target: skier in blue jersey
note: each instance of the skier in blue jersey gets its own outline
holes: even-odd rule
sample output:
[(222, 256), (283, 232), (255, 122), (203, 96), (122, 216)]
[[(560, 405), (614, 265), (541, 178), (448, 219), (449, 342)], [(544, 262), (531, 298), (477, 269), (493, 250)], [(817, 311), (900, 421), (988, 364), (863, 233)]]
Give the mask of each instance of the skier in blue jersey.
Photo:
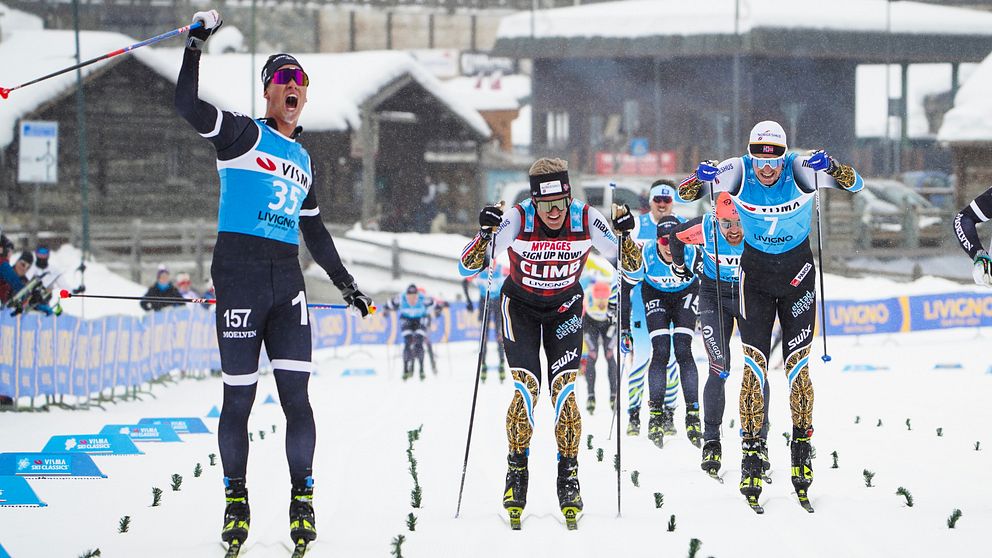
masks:
[(755, 512), (763, 512), (757, 501), (762, 488), (762, 473), (760, 432), (766, 422), (764, 386), (767, 374), (773, 323), (777, 315), (782, 328), (784, 362), (789, 383), (793, 432), (791, 438), (792, 482), (803, 507), (812, 512), (807, 492), (813, 478), (810, 441), (813, 431), (813, 390), (809, 369), (809, 359), (815, 316), (815, 274), (809, 239), (812, 212), (819, 187), (858, 192), (864, 187), (863, 180), (851, 166), (841, 164), (821, 149), (804, 156), (788, 152), (785, 130), (775, 121), (762, 121), (755, 126), (750, 134), (747, 154), (720, 162), (705, 161), (679, 185), (677, 192), (680, 201), (695, 201), (712, 191), (729, 193), (740, 215), (744, 242), (740, 265), (740, 327), (744, 353), (744, 368), (740, 399), (743, 459), (740, 489)]
[(311, 333), (304, 282), (298, 259), (300, 232), (315, 262), (325, 270), (353, 311), (364, 317), (375, 311), (372, 300), (361, 292), (341, 260), (321, 219), (313, 182), (310, 155), (296, 140), (302, 129), (297, 125), (306, 102), (309, 78), (296, 58), (287, 54), (271, 55), (262, 68), (261, 81), (266, 101), (265, 117), (258, 119), (220, 109), (198, 98), (199, 62), (204, 42), (223, 24), (217, 11), (197, 12), (192, 19), (203, 26), (190, 31), (175, 91), (175, 108), (216, 151), (220, 183), (218, 231), (210, 272), (216, 292), (217, 332), (225, 394), (217, 433), (225, 480), (226, 508), (221, 536), (235, 554), (248, 536), (250, 516), (245, 478), (248, 453), (248, 419), (256, 392), (260, 347), (264, 341), (273, 369), (281, 405), (286, 417), (286, 448), (291, 484), (289, 514), (293, 544), (304, 546), (316, 537), (314, 513), (312, 468), (316, 431), (308, 394), (311, 360)]
[[(731, 371), (730, 341), (736, 320), (740, 322), (738, 289), (740, 257), (743, 251), (743, 232), (739, 215), (729, 193), (721, 192), (716, 200), (715, 214), (708, 213), (679, 225), (670, 234), (675, 274), (680, 275), (686, 273), (682, 247), (686, 244), (699, 245), (704, 256), (699, 288), (699, 314), (704, 346), (707, 352), (709, 368), (703, 391), (703, 425), (702, 469), (716, 478), (722, 462), (721, 427), (725, 406), (725, 385)], [(768, 421), (761, 428), (759, 454), (762, 458), (763, 469), (767, 470), (767, 442)], [(767, 417), (769, 383), (766, 379), (763, 392), (765, 412)], [(717, 279), (717, 253), (719, 257), (719, 283)]]
[[(681, 383), (687, 408), (686, 421), (687, 435), (692, 443), (698, 446), (701, 435), (698, 399), (698, 377), (691, 346), (697, 319), (697, 282), (692, 271), (684, 268), (682, 276), (675, 274), (672, 249), (669, 243), (669, 233), (680, 224), (675, 216), (662, 217), (656, 228), (656, 241), (645, 244), (642, 249), (642, 267), (629, 278), (641, 284), (641, 293), (652, 350), (648, 372), (650, 418), (647, 437), (659, 448), (663, 447), (665, 432), (662, 421), (670, 420), (671, 409), (665, 405), (666, 371), (672, 347), (681, 372)], [(683, 246), (682, 260), (688, 262), (691, 270), (696, 270), (700, 262), (699, 254), (694, 246)]]
[[(463, 288), (466, 298), (468, 311), (472, 311), (474, 307), (471, 298), (468, 285), (473, 282), (478, 285), (479, 300), (477, 310), (481, 319), (488, 287), (489, 294), (489, 310), (486, 321), (482, 326), (487, 332), (482, 338), (481, 351), (484, 356), (479, 377), (483, 383), (488, 379), (488, 367), (485, 357), (488, 351), (489, 341), (489, 328), (493, 329), (496, 339), (496, 350), (499, 358), (498, 375), (500, 383), (504, 382), (506, 378), (505, 356), (502, 347), (503, 342), (502, 333), (502, 315), (501, 311), (496, 311), (502, 286), (507, 276), (507, 267), (497, 259), (493, 271), (492, 284), (490, 288), (487, 272), (482, 273), (479, 277), (471, 277), (463, 279)], [(488, 254), (483, 268), (489, 270)]]
[(424, 362), (426, 338), (429, 332), (428, 326), (432, 314), (436, 315), (440, 308), (433, 299), (420, 293), (416, 285), (411, 283), (407, 288), (404, 294), (389, 300), (385, 306), (387, 311), (394, 310), (398, 312), (400, 323), (400, 327), (404, 340), (403, 360), (404, 364), (403, 381), (411, 378), (414, 374), (415, 363), (419, 363), (419, 376), (421, 381), (425, 380)]
[[(632, 287), (624, 282), (624, 296), (629, 298), (629, 305), (625, 306), (631, 308), (630, 321), (631, 327), (623, 329), (630, 332), (632, 348), (632, 364), (628, 373), (628, 423), (627, 434), (633, 436), (640, 435), (640, 413), (644, 387), (653, 353), (651, 336), (654, 332), (649, 330), (646, 318), (641, 283), (636, 284)], [(666, 179), (659, 179), (654, 182), (649, 192), (649, 212), (640, 215), (635, 223), (635, 227), (631, 237), (636, 243), (642, 246), (656, 243), (657, 225), (664, 217), (673, 216), (683, 223), (685, 219), (673, 213), (675, 201), (675, 183)], [(674, 435), (676, 431), (674, 425), (674, 412), (680, 380), (677, 362), (674, 355), (675, 350), (670, 350), (671, 359), (666, 365), (667, 375), (665, 383), (664, 411), (661, 415), (662, 424), (665, 435)], [(628, 319), (626, 313), (622, 322), (626, 324)]]

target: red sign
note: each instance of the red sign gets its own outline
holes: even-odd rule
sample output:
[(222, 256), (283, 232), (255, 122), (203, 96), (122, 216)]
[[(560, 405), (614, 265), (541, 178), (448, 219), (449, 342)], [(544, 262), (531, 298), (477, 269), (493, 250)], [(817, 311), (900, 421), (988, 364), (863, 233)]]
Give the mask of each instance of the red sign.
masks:
[(655, 177), (659, 175), (676, 173), (677, 169), (675, 151), (653, 151), (641, 156), (633, 156), (628, 153), (596, 152), (596, 175), (630, 175)]

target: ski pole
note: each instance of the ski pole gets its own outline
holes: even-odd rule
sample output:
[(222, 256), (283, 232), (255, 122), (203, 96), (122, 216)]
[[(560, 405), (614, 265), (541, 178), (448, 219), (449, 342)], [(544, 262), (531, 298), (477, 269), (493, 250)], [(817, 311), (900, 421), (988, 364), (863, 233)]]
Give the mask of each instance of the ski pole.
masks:
[[(619, 396), (620, 392), (622, 331), (617, 337), (616, 357), (617, 361), (617, 390), (615, 395), (613, 420), (616, 428), (617, 492), (617, 507), (618, 517), (621, 517), (621, 494), (622, 490), (621, 473), (621, 428)], [(627, 232), (617, 235), (617, 259), (616, 272), (618, 297), (617, 302), (617, 318), (619, 326), (622, 320), (623, 300), (622, 290), (623, 286), (621, 258), (622, 260), (622, 253), (623, 239)], [(615, 199), (616, 183), (611, 182), (609, 186)], [(613, 218), (617, 217), (615, 208)], [(615, 201), (613, 207), (618, 209)]]
[[(710, 181), (709, 196), (713, 212), (713, 238), (715, 255), (717, 308), (718, 312), (718, 321), (720, 332), (721, 350), (728, 346), (725, 339), (724, 318), (721, 290), (720, 261), (718, 239), (720, 224), (717, 214), (716, 199), (713, 189), (713, 182)], [(718, 375), (722, 379), (729, 377), (729, 371), (721, 369)]]
[[(466, 445), (460, 484), (455, 518), (459, 517), (466, 475), (471, 442), (481, 374), (481, 369), (485, 356), (485, 343), (488, 330), (488, 315), (490, 308), (490, 293), (495, 272), (496, 242), (497, 233), (494, 229), (490, 248), (489, 272), (485, 300), (483, 304), (482, 320), (476, 376), (475, 380)], [(504, 202), (500, 201), (496, 206), (501, 208)]]
[[(60, 298), (64, 299), (73, 298), (84, 298), (122, 300), (169, 303), (180, 304), (184, 303), (197, 304), (216, 304), (216, 299), (210, 298), (180, 298), (148, 296), (131, 296), (109, 295), (79, 294), (74, 294), (67, 290), (63, 289), (60, 293)], [(314, 309), (345, 309), (349, 306), (345, 304), (334, 304), (308, 303), (306, 307)], [(375, 313), (374, 305), (371, 309), (371, 313)]]
[(10, 92), (89, 65), (99, 61), (105, 60), (131, 51), (181, 34), (190, 30), (202, 28), (203, 24), (200, 20), (189, 25), (178, 28), (131, 45), (99, 56), (35, 79), (10, 88), (6, 88), (0, 87), (0, 98), (7, 99)]
[(820, 203), (820, 196), (818, 184), (818, 172), (814, 172), (814, 180), (816, 215), (818, 250), (818, 265), (820, 289), (821, 293), (820, 298), (821, 331), (823, 344), (823, 354), (822, 358), (823, 362), (829, 362), (831, 358), (827, 351), (826, 317), (825, 310), (825, 289), (823, 275), (823, 262), (822, 233)]

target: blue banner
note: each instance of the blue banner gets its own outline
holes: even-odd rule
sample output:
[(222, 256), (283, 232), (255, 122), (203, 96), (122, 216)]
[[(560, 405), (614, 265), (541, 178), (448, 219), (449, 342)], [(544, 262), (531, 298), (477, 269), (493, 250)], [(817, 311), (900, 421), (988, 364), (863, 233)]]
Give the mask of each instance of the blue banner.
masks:
[(170, 424), (108, 424), (101, 429), (100, 434), (119, 434), (127, 436), (134, 442), (182, 442), (182, 440), (175, 431)]
[(129, 436), (120, 434), (72, 434), (70, 435), (60, 435), (52, 436), (46, 444), (42, 451), (46, 453), (77, 453), (115, 455), (128, 455), (143, 454), (135, 445)]
[(63, 478), (106, 478), (89, 455), (81, 453), (74, 454), (68, 453), (0, 453), (0, 475), (9, 475), (28, 476), (40, 478), (52, 477)]
[(909, 297), (909, 311), (911, 318), (913, 330), (924, 330), (963, 327), (979, 327), (992, 325), (992, 294), (986, 295), (975, 293), (953, 293), (947, 294)]
[(48, 505), (41, 501), (24, 478), (16, 476), (0, 476), (0, 506), (44, 507)]
[(898, 298), (888, 298), (879, 300), (863, 301), (842, 300), (838, 301), (831, 300), (827, 302), (826, 307), (827, 318), (825, 322), (827, 335), (844, 335), (886, 333), (895, 333), (902, 330), (904, 318), (902, 306)]
[(165, 424), (171, 426), (176, 433), (195, 434), (210, 434), (209, 430), (200, 418), (196, 417), (154, 417), (150, 418), (143, 418), (138, 421), (139, 425), (151, 424), (154, 425)]

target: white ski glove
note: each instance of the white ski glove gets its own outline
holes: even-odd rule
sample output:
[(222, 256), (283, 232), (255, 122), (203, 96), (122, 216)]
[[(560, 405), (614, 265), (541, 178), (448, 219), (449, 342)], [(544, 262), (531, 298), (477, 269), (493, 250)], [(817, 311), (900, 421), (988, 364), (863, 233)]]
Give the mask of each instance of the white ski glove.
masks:
[(191, 23), (202, 22), (204, 27), (190, 30), (187, 42), (187, 48), (197, 50), (201, 50), (206, 40), (222, 26), (223, 22), (218, 11), (214, 10), (195, 12)]
[(980, 250), (976, 255), (973, 266), (973, 279), (978, 286), (992, 287), (992, 257), (984, 250)]

